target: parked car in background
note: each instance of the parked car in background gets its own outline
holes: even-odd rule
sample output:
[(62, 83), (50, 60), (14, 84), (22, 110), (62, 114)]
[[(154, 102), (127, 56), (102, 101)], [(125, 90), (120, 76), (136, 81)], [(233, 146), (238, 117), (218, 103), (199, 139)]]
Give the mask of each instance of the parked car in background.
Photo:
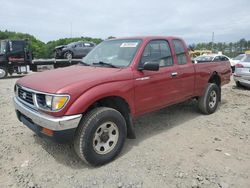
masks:
[(214, 54), (202, 55), (195, 58), (194, 61), (198, 62), (196, 63), (210, 62), (214, 62), (221, 61), (221, 62), (223, 61), (228, 62), (229, 60), (231, 67), (233, 73), (234, 71), (236, 62), (235, 64), (234, 61), (230, 58), (222, 54), (218, 53), (219, 54)]
[(96, 45), (95, 43), (91, 42), (77, 41), (79, 42), (74, 42), (67, 45), (63, 45), (55, 47), (54, 52), (55, 59), (56, 58), (67, 58), (65, 59), (80, 58), (85, 57)]
[(232, 59), (232, 60), (235, 65), (245, 58), (246, 54), (239, 54), (239, 55), (233, 58)]
[(236, 83), (236, 84), (238, 87), (241, 86), (245, 86), (250, 88), (250, 54), (244, 54), (244, 58), (238, 63), (236, 64), (235, 68), (234, 79)]

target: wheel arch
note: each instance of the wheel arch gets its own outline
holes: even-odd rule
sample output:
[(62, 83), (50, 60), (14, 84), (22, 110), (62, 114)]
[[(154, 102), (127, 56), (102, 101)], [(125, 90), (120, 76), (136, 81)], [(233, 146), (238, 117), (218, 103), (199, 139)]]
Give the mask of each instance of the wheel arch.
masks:
[(99, 97), (95, 97), (91, 91), (88, 96), (84, 95), (79, 98), (72, 104), (66, 113), (69, 114), (77, 114), (78, 110), (78, 113), (87, 114), (87, 113), (95, 108), (100, 107), (109, 107), (114, 109), (118, 111), (122, 114), (125, 119), (127, 127), (127, 137), (132, 139), (135, 138), (133, 119), (132, 117), (133, 111), (132, 106), (131, 106), (126, 98), (122, 96), (118, 95), (100, 95)]
[(131, 112), (131, 109), (128, 103), (123, 97), (119, 96), (107, 96), (97, 100), (89, 106), (85, 112), (86, 113), (97, 107), (109, 107), (114, 109), (118, 111), (122, 114), (125, 119), (127, 127), (127, 137), (130, 138), (135, 138), (134, 126), (133, 124)]
[(219, 74), (217, 73), (219, 72), (214, 71), (210, 77), (208, 81), (208, 83), (213, 83), (217, 85), (219, 89), (219, 101), (221, 101), (221, 78)]
[(208, 83), (214, 83), (219, 87), (221, 87), (221, 79), (219, 74), (215, 71), (214, 71), (210, 77), (208, 81)]

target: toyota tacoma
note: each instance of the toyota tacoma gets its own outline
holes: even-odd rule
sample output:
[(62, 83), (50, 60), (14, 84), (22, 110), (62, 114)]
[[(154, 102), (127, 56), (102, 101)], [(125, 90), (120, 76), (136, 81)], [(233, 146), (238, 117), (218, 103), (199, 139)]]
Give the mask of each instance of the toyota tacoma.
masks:
[(191, 99), (196, 99), (198, 107), (203, 114), (211, 114), (215, 112), (221, 98), (221, 86), (230, 82), (231, 71), (230, 62), (226, 60), (209, 63), (193, 63), (188, 54), (188, 50), (183, 40), (177, 37), (155, 37), (145, 36), (114, 39), (104, 41), (97, 46), (84, 58), (80, 64), (69, 67), (38, 73), (23, 77), (16, 82), (14, 102), (16, 113), (19, 120), (41, 137), (47, 137), (59, 141), (72, 141), (77, 155), (83, 160), (92, 165), (100, 165), (110, 162), (121, 152), (126, 138), (135, 138), (133, 120), (139, 116), (175, 104)]

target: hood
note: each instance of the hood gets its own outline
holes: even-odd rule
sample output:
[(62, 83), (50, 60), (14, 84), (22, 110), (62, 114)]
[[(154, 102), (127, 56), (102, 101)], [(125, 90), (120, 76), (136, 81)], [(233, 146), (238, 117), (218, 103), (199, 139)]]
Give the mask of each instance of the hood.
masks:
[(119, 74), (124, 70), (122, 69), (102, 67), (97, 67), (78, 65), (74, 65), (76, 66), (72, 66), (64, 68), (60, 68), (39, 73), (35, 73), (24, 77), (18, 80), (16, 84), (35, 90), (48, 93), (59, 93), (78, 94), (82, 93), (90, 88), (100, 84), (112, 81), (116, 81), (120, 80), (129, 79), (129, 74)]
[(58, 49), (66, 47), (66, 45), (59, 45), (61, 46), (56, 46), (55, 49)]

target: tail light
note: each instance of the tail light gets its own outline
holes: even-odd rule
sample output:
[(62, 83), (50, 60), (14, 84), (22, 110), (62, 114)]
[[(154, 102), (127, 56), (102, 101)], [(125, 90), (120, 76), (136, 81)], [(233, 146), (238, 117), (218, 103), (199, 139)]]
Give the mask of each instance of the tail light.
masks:
[(238, 68), (242, 68), (245, 67), (241, 64), (236, 64), (235, 67)]

